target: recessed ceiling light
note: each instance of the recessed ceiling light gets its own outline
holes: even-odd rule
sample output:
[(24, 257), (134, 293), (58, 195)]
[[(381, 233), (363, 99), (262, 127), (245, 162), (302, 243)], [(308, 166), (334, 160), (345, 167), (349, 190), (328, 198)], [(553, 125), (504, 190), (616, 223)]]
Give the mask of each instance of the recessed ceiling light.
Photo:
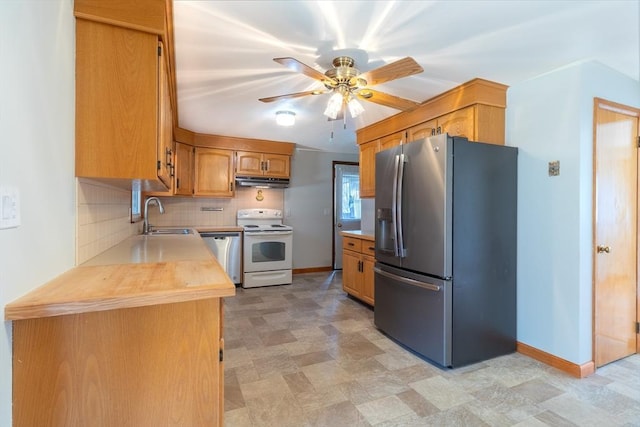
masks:
[(291, 111), (277, 111), (276, 114), (276, 123), (281, 126), (293, 126), (295, 123), (295, 113)]

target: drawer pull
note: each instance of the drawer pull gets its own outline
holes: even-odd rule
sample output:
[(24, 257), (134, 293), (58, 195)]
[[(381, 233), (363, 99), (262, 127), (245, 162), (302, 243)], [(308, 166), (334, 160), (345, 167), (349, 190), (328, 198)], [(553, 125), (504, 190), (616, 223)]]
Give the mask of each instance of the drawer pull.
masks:
[(356, 245), (352, 242), (348, 242), (348, 246), (354, 246)]

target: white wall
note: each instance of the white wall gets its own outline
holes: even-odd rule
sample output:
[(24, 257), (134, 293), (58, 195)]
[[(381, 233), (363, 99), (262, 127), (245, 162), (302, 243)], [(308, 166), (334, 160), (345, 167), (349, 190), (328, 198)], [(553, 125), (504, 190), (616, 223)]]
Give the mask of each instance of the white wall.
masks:
[[(595, 62), (585, 62), (571, 65), (511, 87), (507, 94), (506, 140), (508, 145), (519, 147), (518, 207), (518, 337), (519, 341), (574, 363), (581, 364), (592, 360), (592, 306), (592, 192), (593, 98), (598, 97), (640, 108), (640, 83)], [(560, 176), (548, 177), (548, 161), (560, 161)]]
[(332, 153), (297, 149), (292, 160), (291, 185), (285, 191), (284, 205), (285, 213), (284, 223), (293, 227), (293, 269), (320, 267), (330, 267), (332, 263), (332, 246), (333, 218), (332, 214), (333, 180), (332, 161), (358, 162), (358, 154)]
[[(74, 148), (74, 25), (72, 8), (73, 4), (71, 0), (43, 1), (3, 0), (0, 4), (0, 124), (0, 184), (19, 188), (21, 207), (21, 227), (0, 231), (0, 303), (1, 307), (74, 266), (75, 220)], [(0, 344), (0, 425), (11, 426), (11, 323), (4, 322)]]

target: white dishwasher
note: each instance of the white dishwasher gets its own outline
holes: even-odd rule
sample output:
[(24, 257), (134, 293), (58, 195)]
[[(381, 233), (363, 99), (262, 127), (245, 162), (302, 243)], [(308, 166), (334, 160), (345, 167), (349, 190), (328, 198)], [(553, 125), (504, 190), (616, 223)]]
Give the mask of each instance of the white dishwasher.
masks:
[(241, 232), (203, 232), (199, 233), (229, 277), (236, 284), (241, 284), (242, 280), (241, 267), (242, 251)]

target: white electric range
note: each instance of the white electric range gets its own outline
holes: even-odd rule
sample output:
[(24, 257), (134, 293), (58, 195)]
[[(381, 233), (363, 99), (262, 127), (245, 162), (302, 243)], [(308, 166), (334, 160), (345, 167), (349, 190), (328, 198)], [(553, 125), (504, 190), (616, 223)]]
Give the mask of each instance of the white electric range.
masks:
[(292, 237), (293, 231), (292, 227), (282, 224), (283, 219), (281, 210), (273, 209), (242, 209), (237, 211), (237, 225), (243, 227), (244, 235), (243, 253), (244, 271), (242, 286), (246, 288), (286, 284), (290, 284), (292, 280)]

